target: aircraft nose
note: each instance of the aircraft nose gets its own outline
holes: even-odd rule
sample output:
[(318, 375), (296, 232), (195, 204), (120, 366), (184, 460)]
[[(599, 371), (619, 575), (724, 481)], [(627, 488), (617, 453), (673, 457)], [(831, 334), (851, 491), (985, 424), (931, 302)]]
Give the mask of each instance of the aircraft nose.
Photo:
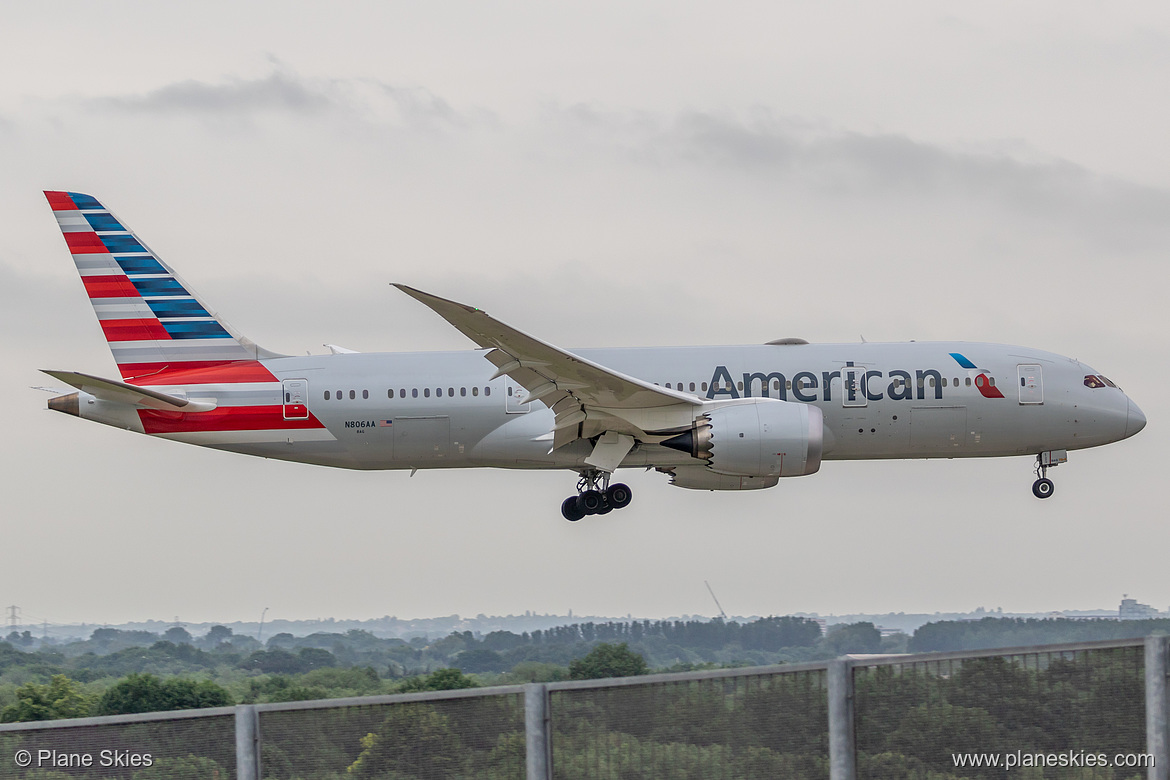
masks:
[(1128, 399), (1128, 405), (1127, 422), (1125, 432), (1125, 437), (1130, 437), (1141, 431), (1146, 426), (1146, 418), (1144, 414), (1136, 404), (1130, 399)]

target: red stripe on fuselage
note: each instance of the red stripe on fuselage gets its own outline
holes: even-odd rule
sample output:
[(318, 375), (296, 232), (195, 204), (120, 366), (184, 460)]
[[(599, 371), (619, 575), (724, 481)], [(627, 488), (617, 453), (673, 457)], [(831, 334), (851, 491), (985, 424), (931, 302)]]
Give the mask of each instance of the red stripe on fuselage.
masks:
[(140, 298), (139, 292), (125, 275), (94, 275), (81, 277), (90, 298)]
[(43, 191), (53, 211), (79, 210), (66, 192), (60, 191)]
[(138, 410), (145, 432), (151, 434), (222, 431), (287, 430), (320, 429), (326, 427), (311, 414), (307, 420), (284, 420), (283, 407), (279, 405), (251, 407), (224, 407), (197, 413), (168, 412), (152, 410)]
[(125, 319), (121, 320), (105, 320), (99, 321), (108, 342), (155, 340), (171, 340), (171, 336), (157, 319)]
[(84, 232), (65, 232), (63, 235), (72, 254), (109, 253), (108, 249), (95, 232), (82, 231)]
[(143, 386), (157, 385), (209, 384), (255, 382), (277, 382), (277, 378), (258, 361), (174, 361), (167, 363), (150, 363), (120, 364), (119, 369), (124, 380), (131, 384)]

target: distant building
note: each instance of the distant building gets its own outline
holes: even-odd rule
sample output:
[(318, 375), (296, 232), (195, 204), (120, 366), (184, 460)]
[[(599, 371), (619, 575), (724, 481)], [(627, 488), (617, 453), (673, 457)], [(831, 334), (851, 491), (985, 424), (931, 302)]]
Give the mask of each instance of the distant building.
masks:
[(1154, 619), (1159, 617), (1158, 611), (1150, 605), (1138, 603), (1135, 599), (1123, 598), (1119, 607), (1119, 618), (1122, 620), (1139, 620)]

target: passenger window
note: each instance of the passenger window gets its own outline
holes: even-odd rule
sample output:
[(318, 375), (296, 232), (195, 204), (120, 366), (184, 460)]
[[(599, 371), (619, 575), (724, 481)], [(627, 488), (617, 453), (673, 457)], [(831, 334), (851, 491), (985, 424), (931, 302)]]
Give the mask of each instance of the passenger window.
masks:
[(466, 388), (467, 387), (461, 387), (460, 389), (460, 393), (461, 397), (465, 397), (467, 395)]
[(336, 396), (337, 400), (342, 400), (343, 398), (343, 394), (341, 390), (337, 390), (336, 392)]
[(362, 396), (365, 401), (369, 398), (369, 394), (368, 390), (363, 390), (362, 392)]
[(972, 382), (971, 378), (968, 376), (965, 381), (966, 386), (969, 387), (971, 386)]
[(738, 389), (739, 391), (743, 391), (744, 387), (742, 380), (738, 383)]
[(792, 388), (792, 382), (791, 380), (787, 380), (785, 384), (785, 386), (787, 390), (791, 390)]
[(777, 391), (781, 390), (780, 389), (780, 384), (779, 380), (775, 380), (773, 383), (773, 389)]
[(454, 389), (450, 387), (448, 389), (448, 394), (450, 397), (454, 397)]
[[(942, 387), (946, 387), (948, 386), (948, 382), (947, 378), (943, 377), (941, 381)], [(933, 384), (933, 378), (932, 380), (932, 386)]]
[(1021, 387), (1025, 387), (1026, 385), (1026, 379), (1023, 377), (1020, 378), (1020, 383)]
[(352, 390), (349, 391), (349, 396), (350, 400), (355, 400), (356, 398), (356, 391)]
[(472, 393), (473, 397), (477, 397), (479, 395), (479, 391), (478, 386), (476, 386), (472, 388)]
[(989, 376), (989, 382), (990, 386), (995, 386), (996, 382), (995, 378), (993, 376)]
[(704, 392), (708, 390), (708, 385), (706, 382), (702, 382), (701, 385), (701, 390), (704, 391)]
[(490, 386), (485, 386), (484, 391), (484, 395), (486, 396), (490, 396)]
[(394, 398), (394, 393), (393, 389), (388, 389), (387, 393), (387, 397), (391, 399)]
[(324, 400), (330, 400), (331, 395), (330, 391), (324, 391)]
[(513, 388), (509, 386), (507, 390), (509, 396), (512, 396), (513, 394)]
[(401, 398), (405, 398), (406, 396), (406, 392), (405, 388), (403, 388), (399, 390), (399, 397)]
[(666, 389), (673, 389), (672, 387), (672, 383), (668, 382), (665, 385)]
[(289, 392), (284, 394), (284, 400), (287, 404), (290, 400), (290, 396)]
[(411, 392), (412, 398), (417, 398), (418, 396), (418, 392), (417, 388), (412, 388)]
[(442, 397), (443, 393), (441, 386), (440, 388), (436, 388), (436, 397)]
[(424, 397), (430, 398), (430, 388), (424, 388)]
[(691, 382), (690, 384), (689, 382), (689, 390), (693, 392), (696, 388), (695, 383)]

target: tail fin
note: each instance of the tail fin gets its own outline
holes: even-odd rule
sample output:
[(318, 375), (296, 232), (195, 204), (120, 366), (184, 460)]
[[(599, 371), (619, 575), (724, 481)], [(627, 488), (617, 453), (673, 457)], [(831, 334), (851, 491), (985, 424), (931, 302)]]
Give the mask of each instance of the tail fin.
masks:
[(220, 318), (165, 263), (92, 196), (73, 192), (45, 191), (46, 196), (59, 225), (123, 378), (129, 380), (163, 373), (200, 371), (232, 365), (235, 374), (248, 367), (239, 361), (247, 361), (268, 375), (255, 361), (261, 358), (280, 356), (263, 349), (236, 332)]

